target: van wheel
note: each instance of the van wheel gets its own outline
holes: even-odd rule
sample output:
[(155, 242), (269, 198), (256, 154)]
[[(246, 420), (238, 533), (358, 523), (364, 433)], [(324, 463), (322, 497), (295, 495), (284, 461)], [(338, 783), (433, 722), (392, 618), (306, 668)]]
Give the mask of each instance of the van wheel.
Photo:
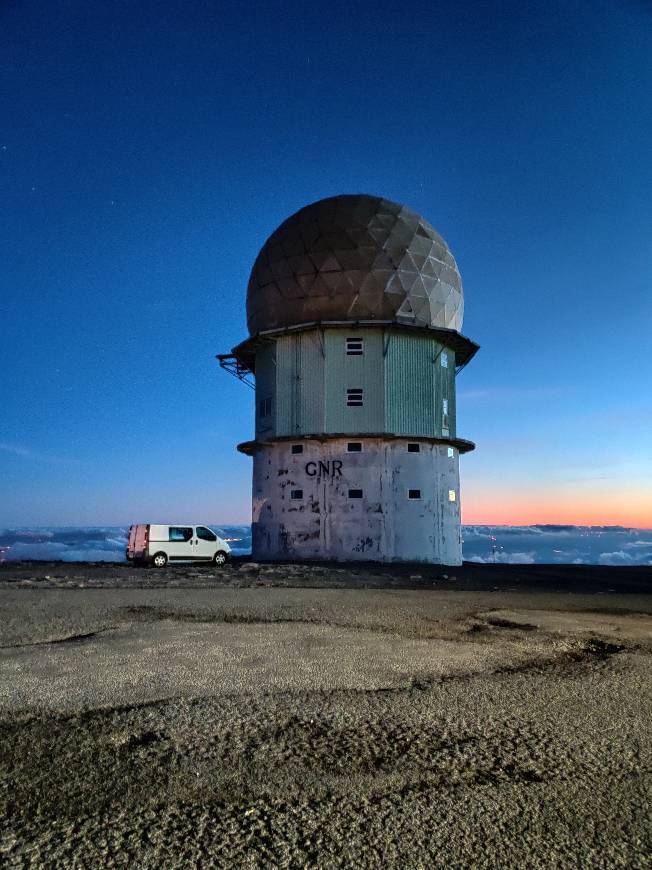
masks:
[(159, 567), (163, 567), (168, 563), (168, 558), (166, 554), (162, 552), (157, 552), (153, 558), (153, 562), (154, 566)]
[(220, 566), (224, 565), (227, 560), (226, 554), (222, 551), (220, 551), (214, 554), (213, 560), (214, 564)]

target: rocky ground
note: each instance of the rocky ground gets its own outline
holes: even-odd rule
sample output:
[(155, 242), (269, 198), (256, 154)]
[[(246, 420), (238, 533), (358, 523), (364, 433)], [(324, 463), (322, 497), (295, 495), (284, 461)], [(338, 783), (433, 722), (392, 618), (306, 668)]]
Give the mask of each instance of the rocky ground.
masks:
[(177, 566), (159, 571), (107, 565), (26, 563), (0, 565), (0, 863), (5, 866), (426, 867), (648, 867), (652, 847), (650, 811), (652, 602), (650, 570), (531, 566), (469, 566), (451, 571), (370, 566), (257, 566), (242, 560), (223, 570)]

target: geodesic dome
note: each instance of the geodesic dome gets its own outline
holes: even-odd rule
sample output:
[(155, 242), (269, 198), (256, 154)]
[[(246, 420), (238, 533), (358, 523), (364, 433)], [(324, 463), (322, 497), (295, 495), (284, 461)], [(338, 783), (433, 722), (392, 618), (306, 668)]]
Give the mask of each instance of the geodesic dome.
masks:
[(406, 207), (382, 198), (359, 194), (335, 196), (306, 206), (284, 221), (263, 245), (252, 270), (247, 291), (247, 319), (250, 333), (319, 321), (383, 320), (420, 326), (461, 329), (464, 303), (461, 278), (454, 258), (445, 241), (426, 220)]

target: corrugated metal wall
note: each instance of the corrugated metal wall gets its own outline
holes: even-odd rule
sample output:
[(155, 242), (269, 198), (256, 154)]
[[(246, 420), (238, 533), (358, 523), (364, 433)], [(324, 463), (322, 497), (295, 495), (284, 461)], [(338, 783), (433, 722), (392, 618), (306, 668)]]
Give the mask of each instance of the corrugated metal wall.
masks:
[[(359, 433), (384, 431), (384, 375), (382, 331), (365, 329), (357, 331), (353, 328), (348, 330), (330, 329), (324, 332), (326, 357), (325, 414), (326, 431)], [(364, 353), (360, 356), (346, 355), (346, 337), (364, 338)], [(363, 389), (363, 407), (347, 407), (347, 392), (349, 388)]]
[[(271, 437), (275, 431), (276, 404), (275, 389), (275, 372), (276, 368), (275, 357), (276, 346), (274, 342), (268, 342), (258, 352), (256, 356), (256, 438)], [(271, 397), (271, 414), (267, 416), (261, 416), (261, 402)]]
[(301, 428), (304, 433), (321, 433), (325, 430), (324, 421), (325, 410), (324, 393), (324, 370), (325, 366), (324, 347), (324, 337), (320, 329), (301, 333), (300, 338), (301, 355), (300, 366), (300, 381), (301, 389), (300, 394), (302, 413)]
[[(455, 382), (455, 359), (453, 351), (445, 349), (435, 340), (427, 336), (371, 329), (352, 329), (311, 330), (282, 336), (259, 351), (256, 362), (256, 437), (285, 436), (330, 433), (346, 433), (357, 434), (387, 432), (404, 435), (442, 437), (442, 399), (448, 399), (449, 435), (455, 438), (456, 428)], [(346, 337), (364, 338), (364, 352), (362, 356), (346, 355)], [(361, 388), (364, 392), (363, 407), (347, 407), (347, 388)], [(260, 399), (273, 396), (271, 418), (260, 418)], [(441, 365), (441, 350), (448, 354), (448, 368)]]
[[(453, 351), (445, 348), (432, 337), (389, 332), (386, 336), (387, 353), (385, 359), (386, 430), (396, 434), (433, 436), (438, 437), (446, 434), (455, 438), (456, 427), (455, 414), (455, 360)], [(443, 399), (448, 399), (448, 433), (442, 432), (443, 410)], [(442, 352), (447, 354), (448, 366), (442, 366)]]
[(300, 351), (299, 334), (294, 334), (281, 337), (276, 342), (277, 347), (276, 356), (277, 367), (275, 375), (277, 404), (276, 435), (290, 435), (300, 433), (299, 381), (300, 359)]
[(324, 425), (324, 358), (321, 331), (314, 330), (282, 336), (277, 340), (276, 369), (275, 373), (277, 402), (276, 434), (280, 436), (322, 433)]
[(386, 365), (386, 385), (387, 429), (391, 432), (418, 435), (440, 435), (436, 411), (435, 343), (429, 337), (400, 333), (390, 334), (386, 337), (387, 346)]

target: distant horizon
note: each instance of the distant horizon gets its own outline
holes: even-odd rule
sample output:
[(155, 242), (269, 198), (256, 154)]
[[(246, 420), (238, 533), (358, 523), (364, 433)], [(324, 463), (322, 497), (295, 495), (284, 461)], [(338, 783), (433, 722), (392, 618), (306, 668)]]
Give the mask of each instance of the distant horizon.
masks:
[[(521, 525), (465, 524), (462, 528), (463, 560), (480, 563), (525, 564), (575, 564), (652, 566), (652, 529), (606, 525), (544, 524)], [(124, 561), (129, 523), (117, 525), (89, 526), (53, 526), (0, 528), (0, 562), (28, 559), (74, 561)], [(251, 551), (252, 528), (250, 523), (227, 523), (205, 522), (230, 542), (235, 555), (248, 555)]]
[[(204, 518), (192, 519), (183, 517), (171, 519), (140, 520), (106, 523), (90, 523), (86, 524), (76, 523), (55, 524), (51, 523), (27, 524), (16, 525), (0, 524), (0, 530), (8, 531), (50, 529), (109, 529), (126, 528), (139, 522), (148, 522), (152, 524), (188, 523), (233, 527), (253, 525), (251, 520), (242, 522), (230, 521), (208, 520)], [(652, 531), (652, 526), (644, 526), (633, 524), (611, 523), (580, 523), (558, 522), (506, 523), (478, 522), (468, 523), (462, 520), (461, 527), (514, 528), (526, 528), (545, 527), (556, 528), (621, 529), (625, 530)]]

